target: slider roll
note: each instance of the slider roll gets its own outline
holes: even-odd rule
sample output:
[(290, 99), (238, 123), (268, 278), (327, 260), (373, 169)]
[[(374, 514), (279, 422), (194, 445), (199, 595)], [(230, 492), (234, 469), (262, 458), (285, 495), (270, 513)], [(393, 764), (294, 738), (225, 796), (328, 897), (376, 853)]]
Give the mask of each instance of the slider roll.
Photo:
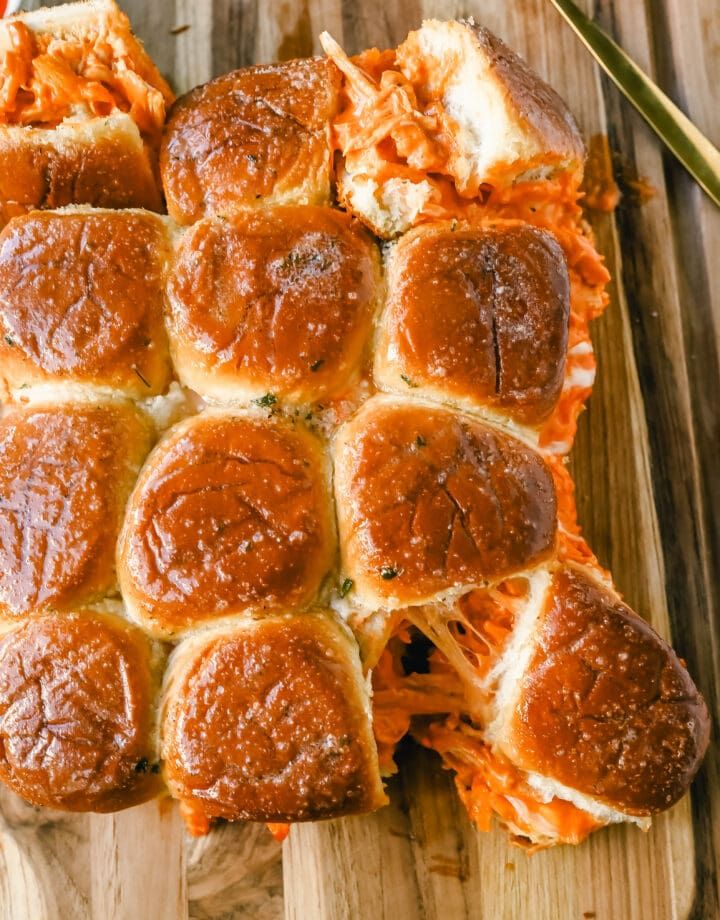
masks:
[(328, 473), (320, 442), (305, 428), (259, 415), (205, 413), (178, 425), (150, 456), (130, 499), (118, 549), (119, 579), (129, 614), (151, 634), (169, 639), (191, 628), (251, 610), (274, 611), (305, 606), (312, 600), (333, 563), (334, 527), (328, 487)]
[(557, 503), (551, 473), (540, 457), (520, 442), (469, 417), (416, 401), (377, 397), (368, 401), (338, 432), (335, 447), (335, 485), (343, 570), (355, 581), (355, 598), (366, 606), (395, 608), (429, 602), (460, 591), (465, 587), (496, 581), (546, 560), (555, 548)]
[(179, 645), (170, 661), (163, 703), (162, 750), (166, 781), (173, 795), (209, 817), (279, 822), (312, 820), (371, 811), (386, 803), (369, 716), (369, 701), (355, 640), (329, 613), (314, 611), (298, 615), (240, 620), (222, 629), (203, 632)]
[(388, 297), (378, 336), (374, 375), (379, 387), (399, 393), (453, 402), (465, 408), (484, 411), (520, 424), (538, 426), (556, 406), (563, 384), (568, 335), (570, 287), (563, 253), (552, 234), (516, 221), (496, 221), (474, 227), (456, 222), (424, 225), (403, 236), (393, 247), (388, 266)]
[(139, 630), (113, 614), (74, 611), (66, 614), (33, 619), (0, 635), (0, 779), (31, 804), (71, 811), (111, 812), (132, 806), (157, 796), (162, 790), (156, 742), (155, 715), (163, 660)]
[(324, 58), (250, 67), (227, 74), (193, 90), (175, 102), (168, 119), (161, 148), (161, 172), (169, 213), (178, 223), (189, 224), (205, 216), (234, 213), (245, 208), (281, 204), (326, 204), (330, 202), (332, 157), (329, 140), (330, 120), (336, 111), (340, 77), (333, 64)]
[(112, 0), (93, 0), (21, 14), (0, 23), (0, 224), (34, 208), (57, 208), (71, 203), (120, 208), (136, 206), (160, 211), (162, 199), (157, 178), (157, 151), (166, 110), (174, 96), (130, 28), (129, 21)]
[(320, 207), (271, 207), (242, 213), (227, 219), (204, 219), (187, 232), (178, 249), (168, 287), (169, 329), (174, 362), (182, 382), (204, 396), (220, 402), (253, 400), (268, 394), (305, 404), (342, 393), (359, 380), (381, 288), (380, 262), (377, 249), (359, 223), (339, 211)]
[(514, 705), (507, 707), (507, 719), (498, 730), (497, 741), (521, 768), (573, 789), (597, 802), (628, 815), (649, 816), (671, 807), (686, 793), (708, 745), (709, 723), (707, 708), (686, 669), (671, 648), (613, 592), (579, 567), (562, 567), (554, 575), (547, 601), (535, 626), (532, 653), (527, 667), (518, 682)]
[(14, 220), (0, 232), (0, 380), (6, 391), (16, 398), (27, 398), (29, 388), (47, 383), (46, 392), (58, 392), (59, 385), (71, 382), (99, 392), (112, 390), (137, 399), (164, 393), (173, 375), (163, 320), (164, 275), (170, 247), (164, 220), (146, 212), (73, 208), (54, 212), (36, 212)]
[(0, 419), (0, 618), (18, 619), (43, 611), (71, 610), (116, 592), (115, 546), (127, 497), (141, 465), (151, 445), (151, 429), (148, 420), (127, 403), (43, 405), (9, 412)]

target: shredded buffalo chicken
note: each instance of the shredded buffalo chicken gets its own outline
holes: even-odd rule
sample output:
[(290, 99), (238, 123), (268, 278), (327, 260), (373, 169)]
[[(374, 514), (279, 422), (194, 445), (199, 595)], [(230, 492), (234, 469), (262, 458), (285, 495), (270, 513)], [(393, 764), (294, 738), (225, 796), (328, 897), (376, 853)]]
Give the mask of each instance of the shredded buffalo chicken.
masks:
[(122, 34), (89, 34), (85, 36), (60, 38), (44, 33), (36, 34), (21, 21), (10, 21), (0, 25), (0, 124), (51, 127), (76, 114), (104, 117), (118, 111), (128, 113), (146, 138), (157, 139), (164, 123), (167, 104), (173, 99), (170, 90), (152, 65), (139, 59)]

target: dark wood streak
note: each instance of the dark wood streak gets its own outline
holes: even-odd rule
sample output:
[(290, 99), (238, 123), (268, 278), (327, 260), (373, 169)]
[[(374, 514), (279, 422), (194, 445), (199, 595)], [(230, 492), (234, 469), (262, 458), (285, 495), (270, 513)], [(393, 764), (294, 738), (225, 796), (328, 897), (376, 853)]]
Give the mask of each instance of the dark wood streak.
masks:
[[(699, 243), (701, 192), (669, 153), (662, 151), (664, 183), (674, 252), (675, 290), (669, 291), (658, 283), (657, 261), (660, 248), (652, 245), (648, 211), (621, 207), (616, 214), (622, 244), (624, 280), (630, 292), (633, 346), (648, 424), (655, 500), (665, 561), (666, 590), (673, 642), (707, 699), (714, 727), (719, 725), (717, 666), (719, 658), (714, 634), (718, 627), (720, 571), (720, 481), (717, 454), (720, 437), (720, 372), (714, 344), (708, 269)], [(719, 857), (713, 838), (713, 812), (717, 812), (720, 768), (717, 734), (691, 792), (695, 854), (695, 897), (688, 916), (698, 919), (719, 916), (718, 867)], [(687, 111), (683, 90), (677, 79), (673, 58), (673, 40), (664, 4), (654, 4), (648, 21), (655, 80)], [(609, 115), (611, 146), (635, 162), (634, 135), (647, 130), (604, 78), (603, 91)], [(618, 37), (619, 8), (611, 4), (599, 21)], [(682, 341), (671, 341), (662, 320), (672, 317), (682, 329)]]

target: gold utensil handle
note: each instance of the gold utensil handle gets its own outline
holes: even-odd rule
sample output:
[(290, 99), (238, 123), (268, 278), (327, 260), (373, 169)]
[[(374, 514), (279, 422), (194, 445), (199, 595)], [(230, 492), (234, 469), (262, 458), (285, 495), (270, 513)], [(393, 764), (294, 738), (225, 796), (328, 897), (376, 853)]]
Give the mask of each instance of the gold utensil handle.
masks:
[(576, 7), (572, 0), (551, 0), (610, 78), (704, 190), (716, 205), (720, 206), (720, 152), (696, 127), (687, 117), (605, 32)]

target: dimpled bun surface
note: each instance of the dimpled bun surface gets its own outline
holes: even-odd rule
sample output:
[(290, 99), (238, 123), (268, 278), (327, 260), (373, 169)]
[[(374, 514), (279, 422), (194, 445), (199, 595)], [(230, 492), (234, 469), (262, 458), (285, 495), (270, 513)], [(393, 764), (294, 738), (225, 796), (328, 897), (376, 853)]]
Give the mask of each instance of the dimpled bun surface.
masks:
[(334, 535), (325, 461), (319, 441), (303, 427), (263, 417), (207, 413), (182, 423), (152, 452), (130, 500), (119, 547), (119, 579), (130, 614), (151, 633), (169, 637), (192, 626), (252, 609), (275, 610), (306, 604), (318, 590), (333, 561)]
[(348, 632), (325, 613), (316, 611), (298, 615), (239, 621), (226, 629), (201, 633), (178, 646), (171, 661), (163, 707), (162, 747), (166, 780), (174, 796), (198, 805), (205, 815), (247, 820), (302, 821), (373, 810), (385, 802), (369, 716), (369, 702), (356, 644)]

